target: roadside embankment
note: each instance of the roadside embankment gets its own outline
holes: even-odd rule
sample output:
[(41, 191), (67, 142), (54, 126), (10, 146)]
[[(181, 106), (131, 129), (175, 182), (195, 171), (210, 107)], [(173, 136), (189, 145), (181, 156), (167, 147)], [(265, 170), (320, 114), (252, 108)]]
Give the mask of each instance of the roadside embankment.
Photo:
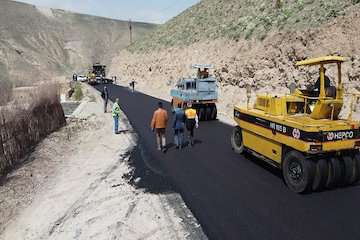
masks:
[(38, 143), (49, 134), (53, 132), (66, 124), (64, 113), (60, 103), (56, 95), (47, 94), (43, 91), (49, 91), (48, 87), (40, 90), (36, 88), (32, 104), (21, 104), (23, 105), (13, 104), (6, 106), (0, 107), (0, 176), (1, 176), (19, 164), (26, 160), (26, 156), (35, 146)]

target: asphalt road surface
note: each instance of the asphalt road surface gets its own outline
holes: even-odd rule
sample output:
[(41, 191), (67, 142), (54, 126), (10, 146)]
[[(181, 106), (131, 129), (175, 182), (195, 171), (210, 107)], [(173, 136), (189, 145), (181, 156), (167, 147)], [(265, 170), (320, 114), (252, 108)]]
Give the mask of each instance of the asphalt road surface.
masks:
[[(187, 147), (182, 150), (178, 150), (173, 147), (165, 154), (156, 150), (155, 136), (150, 129), (150, 120), (159, 100), (150, 96), (137, 92), (133, 93), (126, 88), (108, 84), (111, 99), (119, 98), (121, 107), (137, 132), (147, 157), (153, 165), (160, 168), (163, 174), (167, 176), (181, 194), (186, 203), (202, 226), (209, 239), (289, 239), (293, 240), (302, 239), (330, 239), (360, 240), (360, 186), (355, 186), (316, 193), (301, 195), (291, 192), (285, 185), (278, 170), (268, 166), (255, 158), (247, 155), (237, 155), (231, 150), (230, 139), (232, 127), (219, 121), (207, 122), (201, 122), (199, 129), (195, 132), (197, 143), (193, 148)], [(167, 132), (169, 143), (173, 141), (171, 128)], [(166, 108), (170, 111), (170, 103), (165, 103)], [(100, 84), (97, 88), (103, 88)]]

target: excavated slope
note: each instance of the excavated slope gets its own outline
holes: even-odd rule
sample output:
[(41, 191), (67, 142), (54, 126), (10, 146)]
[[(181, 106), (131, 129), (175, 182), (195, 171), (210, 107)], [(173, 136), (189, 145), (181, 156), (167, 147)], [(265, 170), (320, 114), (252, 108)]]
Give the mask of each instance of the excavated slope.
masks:
[[(360, 5), (354, 1), (282, 1), (281, 9), (268, 10), (272, 5), (268, 4), (264, 11), (264, 15), (272, 19), (270, 28), (266, 31), (262, 31), (264, 24), (258, 22), (258, 17), (251, 18), (257, 14), (262, 5), (244, 4), (250, 1), (219, 1), (205, 0), (156, 30), (158, 35), (154, 34), (149, 35), (126, 50), (122, 51), (113, 61), (111, 70), (114, 74), (121, 73), (125, 84), (132, 79), (137, 80), (139, 89), (162, 98), (169, 99), (169, 92), (179, 78), (194, 74), (189, 66), (193, 63), (211, 63), (215, 65), (215, 74), (220, 82), (220, 95), (219, 104), (220, 112), (231, 117), (233, 104), (241, 104), (246, 102), (245, 85), (251, 85), (253, 90), (253, 99), (256, 93), (263, 92), (280, 94), (288, 92), (288, 85), (292, 82), (302, 85), (311, 83), (318, 78), (318, 70), (314, 68), (294, 68), (295, 62), (306, 58), (332, 54), (345, 56), (349, 60), (344, 64), (343, 76), (347, 91), (350, 92), (359, 90), (360, 84), (360, 49), (356, 46), (360, 46)], [(232, 31), (228, 25), (237, 17), (241, 18), (248, 15), (251, 20), (246, 25), (246, 29), (250, 25), (256, 25), (252, 37), (247, 38), (241, 24), (235, 25)], [(223, 24), (206, 24), (210, 29), (204, 29), (197, 19), (202, 18), (206, 23), (209, 18), (219, 19), (223, 17), (219, 12), (226, 11), (226, 16), (222, 19)], [(271, 11), (281, 14), (290, 10), (291, 15), (279, 25), (276, 16)], [(215, 35), (222, 29), (241, 33), (236, 40), (229, 35), (223, 34)], [(328, 74), (332, 79), (336, 79), (335, 67), (328, 67)], [(170, 44), (163, 42), (166, 38), (166, 32), (175, 40)], [(199, 29), (203, 31), (201, 36), (194, 30), (197, 22)], [(347, 116), (349, 103), (346, 103), (343, 114)], [(205, 37), (211, 33), (215, 34), (213, 39)], [(177, 37), (180, 33), (186, 36), (182, 39)], [(296, 4), (300, 4), (302, 8), (295, 8)], [(230, 10), (231, 6), (239, 11)], [(189, 17), (195, 15), (195, 20)]]

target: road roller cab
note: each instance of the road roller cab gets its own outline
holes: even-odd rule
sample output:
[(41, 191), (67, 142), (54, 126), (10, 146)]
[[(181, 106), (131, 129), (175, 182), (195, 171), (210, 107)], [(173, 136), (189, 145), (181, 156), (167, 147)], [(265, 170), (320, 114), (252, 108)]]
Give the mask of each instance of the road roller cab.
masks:
[[(300, 67), (307, 66), (319, 66), (319, 78), (315, 84), (305, 89), (293, 89), (289, 95), (266, 95), (258, 96), (253, 107), (248, 106), (244, 107), (235, 106), (234, 117), (237, 125), (234, 129), (231, 139), (233, 149), (240, 154), (245, 150), (250, 152), (277, 167), (282, 169), (284, 179), (289, 188), (296, 192), (315, 191), (336, 186), (353, 184), (360, 179), (360, 158), (359, 154), (360, 142), (359, 123), (350, 119), (339, 119), (339, 114), (343, 105), (343, 86), (341, 76), (341, 67), (345, 59), (335, 55), (301, 61), (295, 64)], [(325, 74), (325, 68), (328, 64), (337, 66), (337, 83), (332, 86), (329, 79)]]

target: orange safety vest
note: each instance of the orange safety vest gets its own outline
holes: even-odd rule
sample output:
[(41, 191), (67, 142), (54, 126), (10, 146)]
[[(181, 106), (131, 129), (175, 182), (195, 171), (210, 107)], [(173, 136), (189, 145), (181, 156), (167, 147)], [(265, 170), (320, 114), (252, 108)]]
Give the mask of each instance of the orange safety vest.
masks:
[(185, 114), (187, 119), (195, 119), (197, 115), (196, 110), (191, 108), (185, 110)]

